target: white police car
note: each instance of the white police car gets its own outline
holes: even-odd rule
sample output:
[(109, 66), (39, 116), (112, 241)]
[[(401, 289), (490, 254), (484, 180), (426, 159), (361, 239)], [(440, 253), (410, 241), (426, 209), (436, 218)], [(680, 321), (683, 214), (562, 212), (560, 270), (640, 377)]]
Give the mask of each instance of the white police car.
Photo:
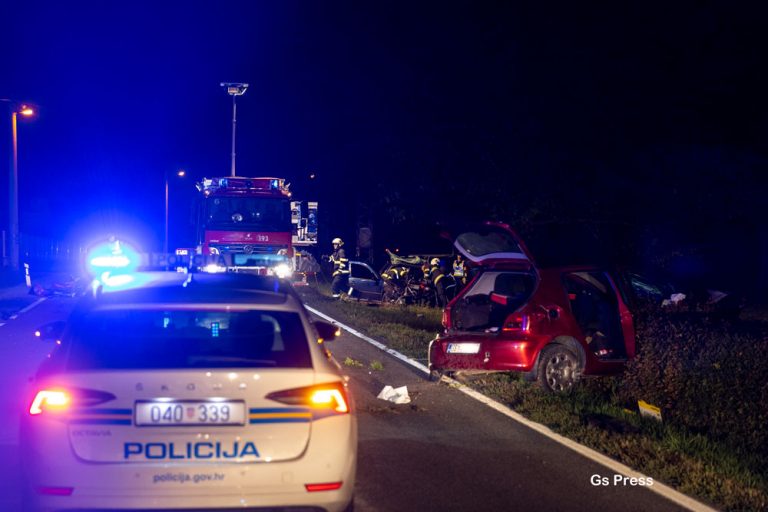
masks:
[(37, 371), (21, 430), (27, 505), (33, 510), (251, 509), (336, 510), (351, 509), (356, 467), (357, 426), (349, 394), (338, 364), (330, 358), (318, 338), (333, 339), (337, 330), (329, 324), (312, 321), (291, 287), (275, 279), (248, 275), (156, 273), (127, 275), (114, 290), (106, 286), (82, 299), (65, 325), (51, 324), (41, 329), (42, 336), (60, 344)]

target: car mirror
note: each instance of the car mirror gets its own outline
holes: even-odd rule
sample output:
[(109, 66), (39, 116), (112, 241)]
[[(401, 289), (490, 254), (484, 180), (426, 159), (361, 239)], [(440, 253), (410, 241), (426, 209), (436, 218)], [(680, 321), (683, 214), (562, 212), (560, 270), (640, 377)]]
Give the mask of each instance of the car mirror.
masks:
[(35, 330), (35, 336), (43, 340), (60, 340), (62, 334), (65, 328), (66, 322), (62, 321), (57, 321), (55, 322), (48, 323), (41, 326)]
[(314, 324), (319, 336), (322, 341), (330, 341), (338, 337), (341, 333), (340, 329), (338, 326), (322, 321), (315, 321)]

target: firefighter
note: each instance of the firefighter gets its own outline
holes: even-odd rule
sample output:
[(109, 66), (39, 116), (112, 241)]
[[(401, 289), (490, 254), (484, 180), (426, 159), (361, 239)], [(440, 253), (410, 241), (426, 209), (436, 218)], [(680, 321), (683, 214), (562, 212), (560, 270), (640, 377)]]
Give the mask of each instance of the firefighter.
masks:
[(343, 247), (343, 240), (337, 237), (332, 240), (333, 252), (328, 260), (333, 264), (332, 281), (332, 293), (334, 298), (340, 298), (342, 291), (348, 290), (349, 266), (349, 261), (346, 257)]
[(439, 258), (434, 257), (430, 262), (431, 267), (429, 273), (432, 285), (436, 293), (437, 305), (441, 308), (445, 307), (448, 301), (447, 299), (446, 286), (447, 285), (446, 278), (441, 267)]

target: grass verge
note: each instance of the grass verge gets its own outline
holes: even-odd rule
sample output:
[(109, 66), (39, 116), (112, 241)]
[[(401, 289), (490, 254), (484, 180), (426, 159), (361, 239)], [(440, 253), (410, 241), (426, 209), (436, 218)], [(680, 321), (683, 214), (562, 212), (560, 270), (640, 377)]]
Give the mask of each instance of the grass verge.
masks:
[[(636, 412), (627, 410), (616, 395), (619, 377), (586, 380), (574, 394), (567, 396), (545, 394), (514, 373), (479, 374), (467, 379), (465, 383), (535, 421), (543, 424), (560, 434), (592, 448), (687, 494), (726, 510), (768, 510), (768, 477), (765, 470), (768, 463), (763, 457), (708, 438), (703, 434), (689, 432), (672, 426), (641, 418)], [(440, 310), (407, 306), (372, 306), (365, 303), (340, 301), (330, 298), (328, 291), (322, 286), (298, 289), (306, 303), (405, 354), (417, 360), (425, 361), (428, 343), (440, 329)]]

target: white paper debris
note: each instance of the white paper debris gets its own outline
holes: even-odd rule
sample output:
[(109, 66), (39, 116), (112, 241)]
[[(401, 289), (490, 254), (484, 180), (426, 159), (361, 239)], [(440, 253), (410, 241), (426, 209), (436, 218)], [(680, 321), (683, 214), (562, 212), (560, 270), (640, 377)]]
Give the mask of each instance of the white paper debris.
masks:
[(686, 297), (686, 295), (682, 293), (675, 293), (671, 294), (670, 299), (666, 299), (662, 302), (662, 306), (666, 306), (678, 304), (678, 303), (683, 301)]
[(408, 393), (407, 386), (397, 387), (399, 388), (393, 388), (392, 386), (386, 385), (382, 390), (377, 397), (377, 398), (389, 401), (398, 404), (406, 404), (411, 402), (410, 398)]

